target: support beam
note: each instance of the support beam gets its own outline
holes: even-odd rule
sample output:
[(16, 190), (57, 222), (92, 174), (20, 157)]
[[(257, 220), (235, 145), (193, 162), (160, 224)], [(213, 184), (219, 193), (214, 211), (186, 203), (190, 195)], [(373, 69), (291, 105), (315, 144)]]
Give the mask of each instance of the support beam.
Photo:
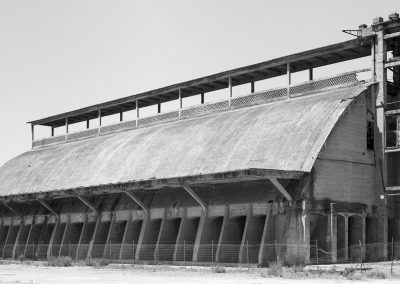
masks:
[(397, 32), (393, 33), (384, 35), (384, 38), (385, 40), (394, 38), (399, 37), (400, 37), (400, 32)]
[(24, 217), (20, 214), (6, 203), (4, 202), (2, 202), (3, 205), (15, 215), (21, 218), (22, 218)]
[(329, 247), (332, 259), (332, 263), (337, 263), (337, 215), (336, 215), (331, 212), (328, 217), (328, 222), (329, 242)]
[(99, 214), (94, 206), (84, 198), (78, 195), (75, 195), (75, 197), (76, 197), (83, 203), (92, 211), (98, 216)]
[(127, 191), (123, 191), (127, 196), (137, 204), (143, 209), (148, 216), (149, 213), (149, 209), (141, 200), (131, 193)]
[(201, 93), (201, 104), (204, 104), (204, 98), (205, 100), (204, 94), (205, 93)]
[(88, 120), (90, 119), (86, 120), (86, 128), (89, 129), (90, 127), (90, 120)]
[(164, 229), (166, 225), (167, 219), (167, 211), (168, 210), (164, 209), (164, 212), (160, 227), (158, 234), (156, 245), (154, 252), (154, 260), (158, 262), (160, 259), (160, 254), (159, 250), (160, 246), (160, 241), (161, 243), (164, 232)]
[(313, 80), (313, 68), (310, 68), (309, 71), (309, 79), (310, 81)]
[(51, 127), (51, 137), (54, 137), (54, 127)]
[(255, 91), (255, 82), (253, 81), (251, 81), (251, 93), (254, 93)]
[(287, 191), (281, 184), (278, 180), (277, 178), (269, 178), (269, 179), (274, 185), (278, 190), (288, 201), (292, 201), (293, 200), (289, 193)]
[(182, 183), (182, 188), (193, 198), (197, 201), (202, 208), (204, 212), (207, 210), (207, 206), (206, 205), (202, 200), (193, 190), (188, 184), (184, 183)]
[(119, 121), (122, 122), (123, 120), (123, 114), (122, 110), (119, 114)]
[(44, 207), (52, 214), (54, 215), (57, 220), (58, 218), (58, 214), (44, 201), (40, 199), (36, 199), (36, 201), (37, 201)]
[(157, 107), (158, 109), (157, 108), (157, 113), (161, 113), (161, 103), (158, 103)]
[(239, 263), (243, 263), (245, 262), (243, 258), (244, 258), (245, 254), (244, 253), (246, 246), (246, 242), (248, 241), (249, 227), (250, 222), (251, 224), (252, 218), (252, 213), (253, 209), (252, 208), (252, 204), (249, 204), (248, 211), (246, 218), (245, 226), (244, 227), (243, 234), (240, 247), (239, 256)]

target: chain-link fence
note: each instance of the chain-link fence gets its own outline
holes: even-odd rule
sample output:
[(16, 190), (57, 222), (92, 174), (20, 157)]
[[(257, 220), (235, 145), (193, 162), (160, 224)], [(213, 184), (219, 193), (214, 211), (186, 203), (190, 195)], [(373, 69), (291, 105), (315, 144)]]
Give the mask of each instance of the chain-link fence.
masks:
[(317, 241), (311, 241), (311, 245), (299, 244), (283, 244), (275, 241), (262, 244), (248, 241), (237, 243), (220, 243), (213, 241), (206, 243), (196, 244), (192, 242), (182, 241), (178, 243), (148, 243), (138, 244), (134, 242), (123, 244), (111, 241), (106, 243), (53, 243), (52, 245), (43, 243), (15, 244), (0, 244), (0, 252), (3, 259), (25, 259), (44, 260), (51, 257), (68, 256), (75, 260), (85, 260), (89, 258), (103, 259), (123, 263), (130, 263), (140, 261), (148, 261), (152, 263), (174, 263), (178, 264), (193, 263), (225, 263), (243, 265), (267, 265), (274, 262), (290, 265), (342, 263), (358, 263), (400, 259), (400, 242), (388, 242), (386, 249), (383, 243), (371, 243), (363, 246), (360, 240), (360, 244), (349, 245), (347, 249), (342, 248), (332, 251), (319, 247)]

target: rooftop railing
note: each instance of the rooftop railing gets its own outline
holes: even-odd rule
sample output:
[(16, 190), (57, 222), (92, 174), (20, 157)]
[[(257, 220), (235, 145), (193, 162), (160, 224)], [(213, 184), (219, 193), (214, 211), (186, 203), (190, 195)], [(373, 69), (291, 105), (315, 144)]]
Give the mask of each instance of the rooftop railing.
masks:
[(359, 78), (359, 75), (370, 71), (370, 69), (363, 69), (344, 73), (332, 77), (328, 77), (295, 84), (285, 87), (256, 92), (215, 102), (198, 105), (167, 112), (161, 113), (155, 115), (117, 123), (96, 128), (85, 130), (33, 141), (31, 147), (36, 148), (62, 143), (74, 141), (135, 129), (161, 123), (186, 119), (239, 108), (285, 100), (292, 98), (309, 95), (319, 91), (326, 91), (330, 89), (356, 84), (365, 81)]

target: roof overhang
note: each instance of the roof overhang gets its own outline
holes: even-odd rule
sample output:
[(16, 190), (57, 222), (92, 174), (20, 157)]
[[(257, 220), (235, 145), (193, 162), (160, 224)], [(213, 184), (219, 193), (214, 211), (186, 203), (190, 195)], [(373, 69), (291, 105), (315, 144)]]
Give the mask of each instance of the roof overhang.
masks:
[(295, 171), (272, 170), (262, 169), (247, 169), (245, 170), (241, 170), (192, 176), (180, 177), (168, 179), (157, 179), (138, 181), (133, 181), (124, 183), (106, 184), (86, 187), (82, 187), (44, 192), (26, 194), (10, 195), (0, 197), (0, 202), (18, 202), (29, 201), (38, 199), (57, 198), (63, 198), (75, 196), (83, 196), (107, 194), (119, 193), (127, 190), (140, 191), (158, 190), (168, 188), (177, 188), (182, 187), (183, 183), (190, 185), (202, 185), (227, 183), (262, 180), (271, 178), (286, 179), (301, 179), (307, 172)]

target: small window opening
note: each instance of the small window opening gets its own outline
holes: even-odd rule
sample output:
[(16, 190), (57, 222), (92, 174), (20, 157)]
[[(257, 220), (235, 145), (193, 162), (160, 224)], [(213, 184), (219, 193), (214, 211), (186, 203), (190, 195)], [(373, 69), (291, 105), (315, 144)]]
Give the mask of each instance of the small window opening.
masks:
[(374, 150), (374, 122), (370, 121), (368, 121), (367, 124), (367, 149)]

